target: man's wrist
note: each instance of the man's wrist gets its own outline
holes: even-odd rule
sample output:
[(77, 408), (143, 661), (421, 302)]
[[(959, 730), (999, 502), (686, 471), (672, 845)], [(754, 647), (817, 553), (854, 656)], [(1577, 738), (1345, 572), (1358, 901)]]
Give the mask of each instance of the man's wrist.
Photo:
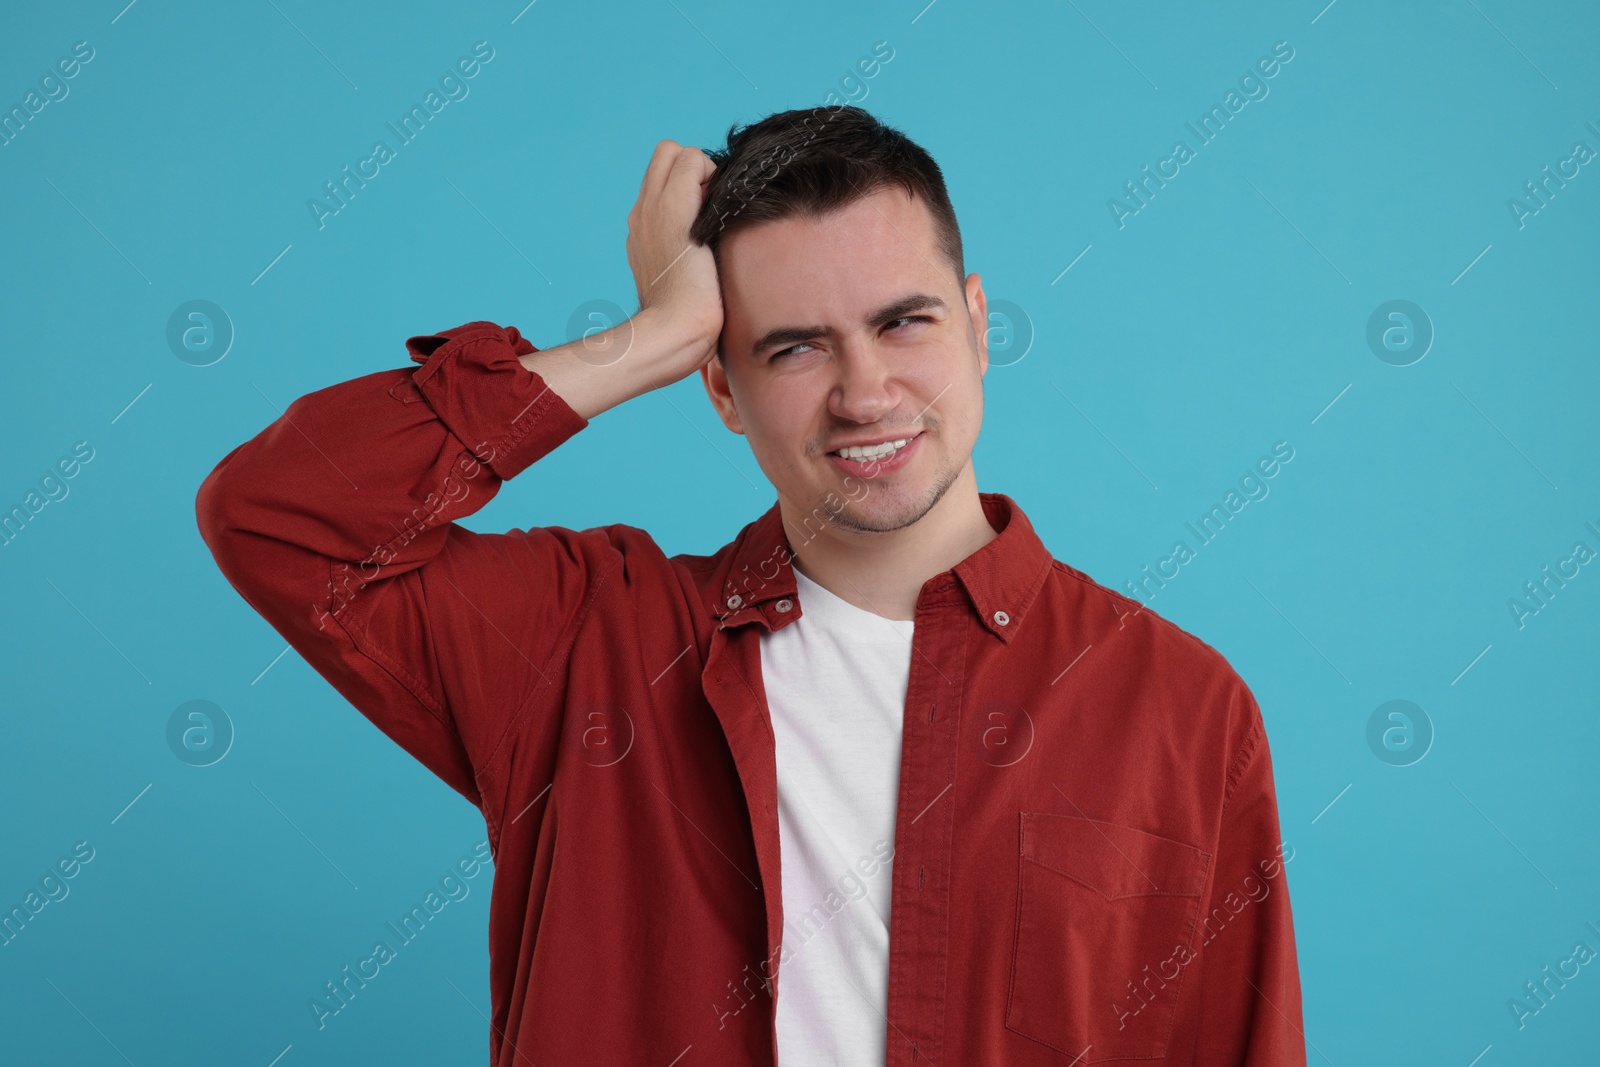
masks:
[(610, 328), (555, 347), (519, 356), (522, 365), (543, 378), (547, 386), (587, 420), (629, 399), (677, 381), (695, 368), (715, 342), (700, 323), (688, 322), (656, 308), (645, 308), (629, 319)]

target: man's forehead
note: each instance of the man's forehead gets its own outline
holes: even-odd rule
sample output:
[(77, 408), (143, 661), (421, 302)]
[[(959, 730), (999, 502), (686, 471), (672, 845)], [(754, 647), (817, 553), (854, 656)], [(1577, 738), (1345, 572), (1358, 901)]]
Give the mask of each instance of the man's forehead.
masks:
[(922, 246), (934, 238), (932, 216), (924, 203), (899, 186), (883, 186), (823, 214), (797, 212), (784, 218), (744, 225), (722, 239), (719, 258), (746, 270), (771, 262), (783, 262), (783, 252), (804, 244), (808, 250), (831, 247), (843, 251), (860, 249), (865, 254), (915, 256), (927, 252)]
[(743, 227), (723, 240), (718, 263), (730, 308), (756, 330), (797, 314), (831, 314), (858, 317), (909, 291), (944, 291), (949, 285), (933, 232), (931, 216), (925, 206), (897, 186), (882, 188), (822, 216), (799, 215)]

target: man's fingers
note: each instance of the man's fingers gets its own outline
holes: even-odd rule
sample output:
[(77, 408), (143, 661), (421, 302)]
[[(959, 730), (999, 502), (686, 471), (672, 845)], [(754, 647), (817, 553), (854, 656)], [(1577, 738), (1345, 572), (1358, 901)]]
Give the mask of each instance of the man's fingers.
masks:
[(699, 180), (702, 185), (708, 182), (712, 177), (717, 169), (716, 164), (712, 161), (710, 157), (702, 152), (700, 157), (702, 164)]
[(641, 183), (639, 197), (641, 202), (658, 196), (664, 186), (681, 147), (676, 141), (668, 139), (660, 141), (655, 148)]
[(708, 157), (696, 147), (689, 146), (681, 150), (671, 167), (664, 194), (680, 200), (691, 208), (698, 208), (707, 174), (707, 168), (715, 169)]

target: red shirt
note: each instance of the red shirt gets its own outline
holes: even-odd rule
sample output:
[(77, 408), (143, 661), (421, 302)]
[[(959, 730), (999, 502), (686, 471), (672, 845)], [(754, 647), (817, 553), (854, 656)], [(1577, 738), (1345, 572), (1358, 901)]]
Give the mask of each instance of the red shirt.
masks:
[[(489, 923), (493, 1065), (775, 1064), (774, 991), (781, 983), (782, 910), (774, 742), (760, 671), (759, 637), (802, 616), (777, 503), (713, 555), (666, 556), (646, 531), (625, 525), (475, 533), (453, 522), (478, 510), (510, 479), (588, 424), (517, 358), (536, 349), (515, 329), (481, 321), (405, 342), (418, 368), (388, 369), (311, 393), (217, 464), (197, 495), (198, 526), (224, 574), (248, 602), (365, 717), (483, 811), (496, 864)], [(1217, 651), (1052, 557), (1015, 501), (1001, 493), (980, 494), (995, 539), (922, 586), (917, 603), (892, 856), (887, 1064), (1068, 1067), (1076, 1062), (1268, 1067), (1305, 1064), (1299, 979), (1270, 754), (1256, 701)]]

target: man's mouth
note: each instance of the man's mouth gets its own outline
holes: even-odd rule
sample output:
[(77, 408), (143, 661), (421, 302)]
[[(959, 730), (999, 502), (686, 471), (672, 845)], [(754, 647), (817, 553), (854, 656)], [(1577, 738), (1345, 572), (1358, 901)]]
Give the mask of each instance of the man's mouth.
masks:
[(852, 445), (831, 451), (828, 455), (864, 462), (887, 459), (911, 443), (920, 433), (901, 438), (863, 445)]
[(845, 474), (867, 479), (889, 476), (915, 460), (924, 431), (919, 431), (907, 437), (849, 445), (826, 453), (828, 460)]

